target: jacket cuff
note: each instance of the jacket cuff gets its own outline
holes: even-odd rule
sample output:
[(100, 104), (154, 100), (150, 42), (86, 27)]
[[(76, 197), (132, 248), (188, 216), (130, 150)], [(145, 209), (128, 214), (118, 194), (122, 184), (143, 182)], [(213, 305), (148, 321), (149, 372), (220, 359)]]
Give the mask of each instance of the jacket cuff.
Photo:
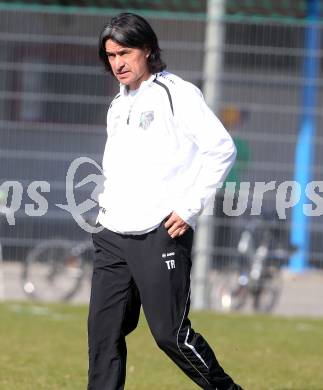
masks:
[(195, 229), (198, 216), (201, 214), (202, 210), (200, 211), (196, 211), (182, 207), (178, 207), (174, 209), (174, 212), (179, 215), (180, 218), (182, 219), (189, 225), (194, 229)]

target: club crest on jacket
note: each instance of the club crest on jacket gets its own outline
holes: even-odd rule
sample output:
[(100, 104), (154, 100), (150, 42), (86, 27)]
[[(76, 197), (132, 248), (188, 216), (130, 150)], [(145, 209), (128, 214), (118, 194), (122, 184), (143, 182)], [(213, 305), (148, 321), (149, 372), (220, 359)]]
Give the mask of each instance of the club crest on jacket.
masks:
[(154, 119), (154, 111), (145, 111), (147, 112), (142, 112), (140, 119), (139, 127), (140, 127), (145, 130), (148, 129), (148, 128), (153, 121)]

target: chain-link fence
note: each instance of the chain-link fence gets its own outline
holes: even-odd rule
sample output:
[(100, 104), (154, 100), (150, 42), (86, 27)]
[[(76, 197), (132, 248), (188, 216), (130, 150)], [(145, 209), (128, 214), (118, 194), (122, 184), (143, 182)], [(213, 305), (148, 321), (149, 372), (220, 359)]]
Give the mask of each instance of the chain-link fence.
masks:
[[(97, 51), (98, 35), (103, 26), (116, 11), (104, 9), (99, 11), (73, 8), (73, 12), (64, 8), (28, 7), (12, 7), (2, 4), (0, 14), (0, 105), (1, 163), (0, 167), (3, 201), (1, 240), (5, 262), (13, 264), (26, 258), (27, 251), (41, 240), (56, 238), (83, 240), (89, 236), (78, 226), (69, 212), (56, 205), (66, 203), (66, 175), (72, 161), (79, 157), (88, 157), (100, 164), (106, 137), (105, 128), (106, 110), (118, 86), (104, 71), (98, 60)], [(237, 14), (231, 1), (226, 3), (223, 15), (215, 21), (223, 39), (212, 46), (206, 46), (207, 19), (205, 15), (206, 6), (196, 14), (145, 12), (159, 38), (168, 69), (203, 89), (206, 81), (212, 82), (212, 76), (204, 71), (207, 51), (212, 51), (216, 54), (219, 73), (213, 76), (217, 99), (213, 102), (218, 114), (234, 138), (238, 149), (238, 160), (227, 181), (250, 182), (246, 204), (247, 208), (240, 217), (227, 217), (218, 206), (222, 199), (219, 193), (216, 209), (214, 247), (209, 253), (212, 265), (216, 268), (231, 261), (236, 256), (239, 233), (249, 217), (252, 202), (258, 195), (254, 188), (254, 182), (275, 182), (275, 188), (264, 194), (263, 210), (276, 211), (277, 187), (282, 183), (295, 180), (295, 154), (304, 114), (310, 110), (316, 124), (314, 159), (311, 166), (311, 180), (320, 181), (323, 149), (321, 100), (322, 96), (321, 46), (314, 51), (306, 46), (309, 25), (303, 18), (307, 12), (302, 8), (295, 18)], [(320, 232), (323, 226), (323, 216), (309, 218), (307, 226), (310, 233), (309, 266), (323, 268), (322, 242)], [(76, 203), (80, 204), (92, 195), (94, 183), (88, 183), (75, 190)], [(79, 183), (87, 174), (99, 173), (93, 165), (84, 162), (77, 171), (74, 184)], [(314, 107), (304, 107), (304, 97), (308, 83), (315, 84), (316, 101)], [(317, 60), (319, 69), (314, 76), (306, 74), (306, 59), (310, 61)], [(42, 195), (49, 207), (45, 214), (36, 216), (40, 198), (37, 193)], [(285, 227), (288, 231), (292, 223), (291, 208), (286, 208), (287, 220)], [(319, 21), (316, 25), (317, 36), (322, 36), (322, 26)], [(39, 181), (47, 181), (50, 186), (45, 188)], [(9, 205), (16, 205), (8, 212)]]

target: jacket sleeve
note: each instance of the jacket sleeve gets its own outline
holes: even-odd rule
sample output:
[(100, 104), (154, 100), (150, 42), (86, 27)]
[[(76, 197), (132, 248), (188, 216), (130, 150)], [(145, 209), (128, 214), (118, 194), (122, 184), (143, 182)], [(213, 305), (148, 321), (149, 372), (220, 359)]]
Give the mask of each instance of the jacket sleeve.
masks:
[(201, 161), (201, 168), (191, 189), (186, 195), (175, 207), (174, 211), (184, 220), (193, 227), (198, 216), (213, 198), (218, 188), (220, 188), (232, 166), (235, 160), (236, 154), (236, 149), (231, 137), (219, 120), (210, 109), (205, 102), (201, 92), (194, 86), (187, 82), (177, 99), (177, 113), (178, 125), (181, 131), (196, 145)]

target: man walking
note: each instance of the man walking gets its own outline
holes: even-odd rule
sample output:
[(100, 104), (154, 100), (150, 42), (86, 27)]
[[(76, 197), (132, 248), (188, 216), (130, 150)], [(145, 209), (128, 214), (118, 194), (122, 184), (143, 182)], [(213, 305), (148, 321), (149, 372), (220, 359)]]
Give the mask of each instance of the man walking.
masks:
[(98, 221), (104, 228), (101, 232), (93, 234), (95, 255), (88, 323), (89, 353), (89, 373), (88, 390), (124, 390), (127, 351), (124, 337), (137, 327), (141, 304), (153, 336), (161, 349), (202, 389), (232, 390), (241, 389), (222, 369), (210, 347), (202, 336), (194, 331), (188, 318), (190, 297), (191, 248), (196, 219), (215, 192), (219, 182), (223, 182), (235, 158), (235, 148), (231, 138), (218, 120), (206, 105), (199, 90), (191, 84), (172, 74), (165, 72), (156, 35), (146, 20), (134, 14), (125, 13), (114, 17), (101, 33), (99, 47), (99, 54), (107, 70), (113, 74), (120, 83), (120, 92), (111, 103), (107, 116), (107, 140), (103, 161), (103, 169), (106, 180), (104, 190), (99, 196), (100, 210)]

